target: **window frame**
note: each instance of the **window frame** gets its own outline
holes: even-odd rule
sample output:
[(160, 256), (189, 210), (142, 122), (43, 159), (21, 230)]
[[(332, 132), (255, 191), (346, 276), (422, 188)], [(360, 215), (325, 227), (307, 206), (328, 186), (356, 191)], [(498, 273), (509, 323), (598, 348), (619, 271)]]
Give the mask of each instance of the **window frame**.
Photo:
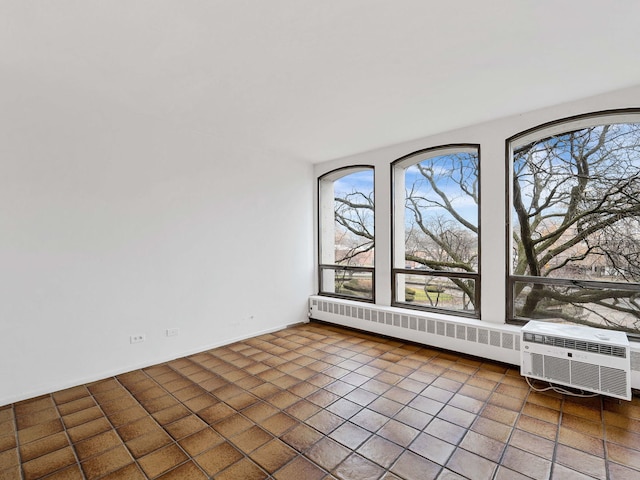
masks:
[[(391, 305), (397, 307), (481, 320), (481, 192), (482, 188), (481, 177), (481, 145), (477, 143), (453, 143), (421, 149), (405, 155), (390, 163), (391, 225)], [(407, 168), (429, 158), (430, 158), (471, 149), (477, 153), (478, 170), (477, 175), (478, 194), (477, 217), (477, 253), (478, 257), (476, 273), (423, 270), (425, 271), (397, 267), (398, 243), (405, 244), (404, 235), (405, 230), (404, 215), (402, 215), (403, 225), (398, 225), (397, 208), (404, 208), (406, 199), (404, 188), (401, 194), (397, 186), (397, 174), (402, 172), (404, 186), (404, 176)], [(450, 278), (475, 279), (474, 298), (474, 311), (464, 311), (424, 305), (418, 305), (398, 300), (398, 276), (402, 274)], [(415, 157), (423, 157), (415, 162), (409, 161)], [(405, 264), (405, 253), (402, 258), (402, 264)]]
[[(317, 260), (318, 270), (318, 295), (375, 304), (376, 300), (376, 281), (375, 266), (377, 257), (375, 253), (376, 238), (375, 211), (375, 166), (366, 164), (361, 164), (357, 165), (348, 165), (331, 170), (317, 177), (317, 246), (318, 256)], [(371, 267), (342, 265), (327, 263), (323, 263), (323, 225), (322, 220), (323, 216), (323, 182), (331, 181), (332, 183), (351, 174), (360, 172), (361, 171), (371, 171), (373, 179), (372, 181), (374, 201), (373, 218), (373, 223), (374, 265)], [(371, 298), (348, 295), (327, 291), (323, 291), (323, 273), (327, 270), (362, 272), (366, 272), (371, 274), (371, 279), (372, 289)], [(335, 239), (330, 248), (335, 249)], [(335, 212), (333, 219), (335, 223)]]
[[(515, 306), (515, 287), (518, 282), (545, 285), (572, 286), (582, 288), (587, 287), (603, 289), (612, 287), (623, 290), (638, 291), (640, 287), (640, 283), (636, 283), (589, 280), (534, 276), (513, 274), (513, 247), (512, 228), (514, 224), (512, 217), (513, 211), (513, 153), (517, 148), (532, 142), (538, 142), (557, 135), (596, 126), (611, 124), (640, 123), (640, 108), (623, 108), (591, 112), (562, 118), (540, 124), (513, 135), (505, 140), (505, 193), (505, 211), (506, 217), (505, 228), (505, 270), (506, 274), (505, 317), (507, 324), (523, 326), (532, 318), (516, 317)], [(640, 334), (626, 332), (629, 338), (640, 339)]]

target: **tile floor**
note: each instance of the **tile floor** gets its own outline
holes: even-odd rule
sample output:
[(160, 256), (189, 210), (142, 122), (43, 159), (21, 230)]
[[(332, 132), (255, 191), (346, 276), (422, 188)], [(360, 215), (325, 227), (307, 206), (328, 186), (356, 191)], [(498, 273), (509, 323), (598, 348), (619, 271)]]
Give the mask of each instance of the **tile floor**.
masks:
[(312, 322), (176, 360), (0, 408), (0, 480), (13, 479), (237, 479), (315, 480), (324, 479), (509, 479), (640, 479), (640, 398), (628, 403), (607, 398), (578, 399), (531, 391), (515, 368)]

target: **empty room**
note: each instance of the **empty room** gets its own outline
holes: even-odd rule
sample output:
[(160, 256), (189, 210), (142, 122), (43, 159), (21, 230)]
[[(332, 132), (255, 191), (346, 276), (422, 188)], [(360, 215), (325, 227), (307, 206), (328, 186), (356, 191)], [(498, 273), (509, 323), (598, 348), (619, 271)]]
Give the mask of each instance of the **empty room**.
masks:
[(635, 0), (366, 1), (96, 0), (0, 0), (0, 480), (63, 479), (411, 480), (640, 479), (640, 219), (640, 3)]

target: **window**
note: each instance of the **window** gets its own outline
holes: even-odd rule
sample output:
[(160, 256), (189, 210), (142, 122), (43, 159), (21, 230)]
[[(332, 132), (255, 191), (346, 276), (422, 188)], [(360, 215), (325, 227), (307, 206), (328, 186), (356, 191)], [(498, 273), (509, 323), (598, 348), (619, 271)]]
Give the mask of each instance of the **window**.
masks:
[(318, 189), (319, 199), (319, 277), (320, 294), (370, 301), (374, 302), (374, 167), (364, 166), (354, 166), (330, 172), (320, 177)]
[(450, 145), (416, 152), (396, 160), (392, 165), (393, 191), (393, 305), (447, 312), (468, 316), (480, 317), (479, 293), (479, 145)]
[(640, 335), (640, 112), (620, 111), (578, 117), (532, 129), (508, 140), (510, 207), (509, 231), (510, 267), (507, 316), (511, 321), (534, 319), (565, 323), (574, 323), (621, 330)]

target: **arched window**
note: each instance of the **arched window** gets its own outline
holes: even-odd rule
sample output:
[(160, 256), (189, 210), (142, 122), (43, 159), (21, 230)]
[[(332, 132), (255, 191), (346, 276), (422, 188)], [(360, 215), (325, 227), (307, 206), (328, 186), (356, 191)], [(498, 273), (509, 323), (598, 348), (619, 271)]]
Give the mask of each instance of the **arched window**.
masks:
[(507, 141), (509, 167), (510, 217), (508, 221), (510, 272), (508, 284), (508, 318), (513, 321), (532, 319), (579, 324), (622, 330), (640, 335), (640, 111), (614, 111), (576, 117), (540, 126), (517, 135)]
[(392, 165), (393, 191), (393, 269), (392, 296), (394, 305), (446, 312), (475, 317), (480, 315), (479, 292), (479, 145), (462, 144), (445, 146), (418, 151), (396, 160)]
[(353, 166), (332, 171), (319, 178), (318, 187), (319, 222), (319, 284), (320, 294), (370, 301), (374, 301), (374, 169), (369, 166)]

